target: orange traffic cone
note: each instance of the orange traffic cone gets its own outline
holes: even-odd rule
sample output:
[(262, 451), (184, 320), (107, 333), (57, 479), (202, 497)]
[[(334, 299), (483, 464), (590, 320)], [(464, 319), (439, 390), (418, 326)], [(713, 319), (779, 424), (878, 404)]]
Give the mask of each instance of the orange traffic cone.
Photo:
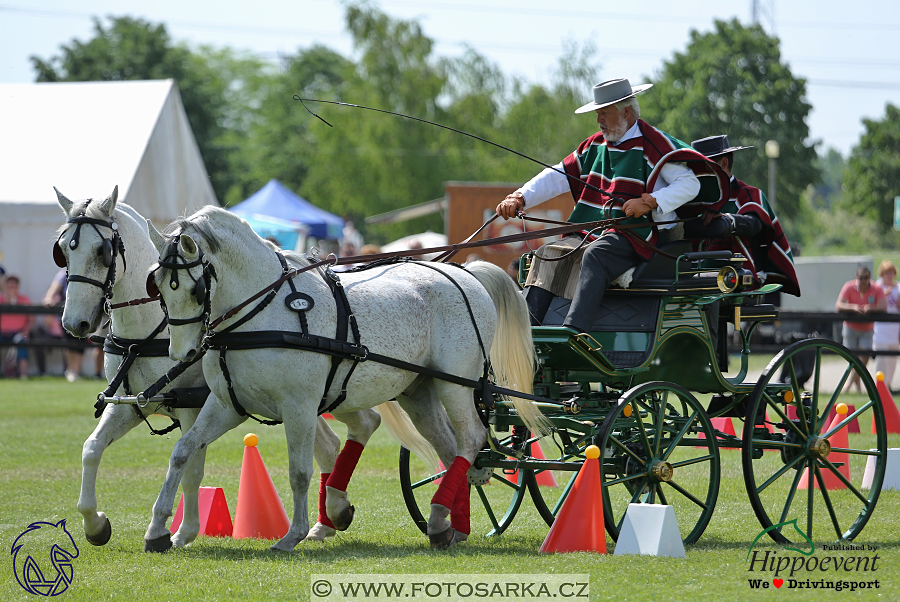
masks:
[[(835, 465), (840, 473), (849, 481), (850, 473), (849, 454), (845, 452), (838, 452), (832, 451), (827, 457), (828, 461)], [(846, 489), (845, 484), (828, 468), (819, 468), (827, 490)], [(830, 436), (828, 440), (832, 448), (848, 448), (848, 425), (844, 425), (841, 429)], [(844, 418), (849, 410), (845, 403), (840, 403), (835, 406), (836, 416), (829, 426), (828, 431), (836, 427)], [(809, 482), (809, 468), (806, 468), (801, 476), (797, 489), (806, 490)], [(813, 475), (813, 484), (815, 488), (819, 488), (819, 481)]]
[[(729, 417), (710, 418), (713, 429), (717, 430), (726, 435), (730, 435), (735, 436), (736, 434), (733, 425), (732, 419)], [(698, 439), (704, 439), (706, 438), (704, 433), (700, 432), (698, 435)], [(723, 445), (723, 448), (728, 447)]]
[[(200, 534), (208, 536), (232, 536), (233, 526), (223, 489), (219, 487), (210, 487), (200, 486), (199, 491), (199, 497), (198, 501), (200, 524)], [(170, 527), (170, 532), (175, 533), (183, 521), (184, 501), (183, 493)]]
[(251, 433), (244, 437), (245, 446), (233, 530), (233, 538), (250, 538), (275, 539), (283, 537), (289, 531), (290, 523), (283, 505), (257, 448), (258, 437)]
[(591, 445), (586, 450), (586, 459), (580, 470), (564, 503), (539, 550), (544, 553), (586, 551), (607, 554), (604, 526), (599, 458), (601, 452), (597, 446)]
[[(887, 433), (900, 433), (900, 414), (887, 386), (884, 382), (884, 374), (880, 371), (876, 373), (877, 387), (885, 414), (885, 424)], [(874, 416), (873, 414), (872, 431), (873, 435), (877, 433)]]

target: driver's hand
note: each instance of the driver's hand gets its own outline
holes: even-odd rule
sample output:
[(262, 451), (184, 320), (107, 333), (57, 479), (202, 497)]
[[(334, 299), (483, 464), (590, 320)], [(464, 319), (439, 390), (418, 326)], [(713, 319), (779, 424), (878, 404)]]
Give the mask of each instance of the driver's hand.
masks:
[(627, 217), (641, 217), (654, 209), (658, 206), (655, 197), (647, 193), (643, 193), (640, 198), (635, 198), (627, 200), (622, 208)]
[(497, 214), (507, 220), (516, 217), (519, 212), (523, 212), (525, 204), (524, 198), (522, 194), (518, 192), (515, 192), (510, 194), (502, 201), (498, 205), (496, 209)]

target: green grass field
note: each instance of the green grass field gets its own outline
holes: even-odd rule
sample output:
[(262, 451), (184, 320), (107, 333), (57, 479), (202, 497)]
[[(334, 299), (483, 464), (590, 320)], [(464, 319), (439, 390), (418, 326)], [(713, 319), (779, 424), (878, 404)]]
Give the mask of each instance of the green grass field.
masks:
[[(0, 540), (8, 554), (16, 537), (32, 522), (66, 520), (81, 553), (75, 561), (72, 586), (57, 599), (74, 601), (125, 600), (309, 600), (311, 574), (532, 574), (590, 574), (592, 600), (648, 601), (793, 599), (838, 600), (900, 600), (900, 491), (884, 491), (872, 519), (855, 543), (878, 546), (877, 572), (800, 572), (795, 578), (818, 580), (879, 580), (881, 588), (863, 591), (750, 589), (749, 578), (773, 579), (771, 573), (748, 571), (748, 547), (761, 530), (746, 498), (738, 450), (722, 450), (722, 486), (714, 517), (699, 543), (688, 548), (686, 559), (604, 555), (589, 553), (546, 555), (537, 552), (548, 530), (527, 498), (512, 525), (501, 537), (483, 538), (488, 522), (473, 498), (473, 537), (450, 551), (433, 551), (412, 522), (403, 503), (397, 475), (398, 445), (382, 430), (376, 433), (363, 456), (349, 490), (358, 512), (350, 530), (323, 544), (298, 546), (293, 554), (269, 553), (267, 541), (201, 537), (188, 548), (157, 556), (143, 553), (143, 536), (178, 432), (168, 437), (152, 437), (144, 425), (110, 447), (104, 456), (98, 480), (99, 506), (112, 521), (113, 535), (108, 546), (94, 547), (85, 542), (76, 505), (79, 492), (81, 445), (96, 425), (92, 405), (100, 386), (97, 381), (66, 382), (57, 378), (27, 381), (0, 380)], [(223, 487), (232, 514), (236, 506), (244, 435), (252, 431), (260, 435), (260, 451), (283, 502), (291, 508), (284, 429), (247, 424), (214, 442), (207, 455), (205, 485)], [(17, 583), (9, 555), (0, 569), (0, 601), (35, 599)], [(800, 557), (763, 538), (756, 548), (781, 556)], [(860, 555), (860, 552), (826, 552), (817, 547), (815, 557)], [(310, 489), (310, 515), (314, 522), (316, 490)], [(900, 447), (900, 435), (890, 435), (890, 447)]]

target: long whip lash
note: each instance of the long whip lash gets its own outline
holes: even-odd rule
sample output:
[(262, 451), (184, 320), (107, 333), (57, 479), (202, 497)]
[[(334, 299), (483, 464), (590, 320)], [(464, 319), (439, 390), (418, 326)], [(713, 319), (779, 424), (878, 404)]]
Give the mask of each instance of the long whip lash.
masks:
[(541, 161), (518, 151), (470, 133), (448, 126), (412, 116), (381, 109), (343, 102), (304, 98), (294, 95), (293, 99), (299, 101), (309, 113), (330, 127), (334, 127), (317, 114), (311, 111), (304, 102), (311, 102), (336, 105), (373, 111), (400, 117), (428, 124), (473, 138), (507, 151), (538, 164), (545, 168), (553, 170), (569, 179), (575, 180), (591, 190), (601, 193), (612, 200), (624, 203), (623, 199), (616, 197), (597, 187), (583, 181), (579, 178), (556, 168)]

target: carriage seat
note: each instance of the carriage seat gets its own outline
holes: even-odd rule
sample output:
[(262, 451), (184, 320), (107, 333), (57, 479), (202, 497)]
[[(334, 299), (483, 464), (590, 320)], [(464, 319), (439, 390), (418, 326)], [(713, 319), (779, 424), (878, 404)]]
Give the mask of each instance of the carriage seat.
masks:
[[(628, 288), (618, 288), (612, 285), (603, 296), (599, 317), (590, 330), (602, 340), (605, 356), (617, 367), (622, 368), (640, 365), (652, 348), (663, 295), (676, 293), (687, 288), (692, 290), (717, 289), (715, 278), (701, 278), (694, 275), (682, 275), (676, 285), (676, 258), (692, 250), (690, 241), (677, 240), (661, 245), (659, 249), (672, 257), (656, 254), (648, 261), (636, 266)], [(542, 326), (562, 326), (572, 300), (562, 297), (554, 297), (544, 318)]]

